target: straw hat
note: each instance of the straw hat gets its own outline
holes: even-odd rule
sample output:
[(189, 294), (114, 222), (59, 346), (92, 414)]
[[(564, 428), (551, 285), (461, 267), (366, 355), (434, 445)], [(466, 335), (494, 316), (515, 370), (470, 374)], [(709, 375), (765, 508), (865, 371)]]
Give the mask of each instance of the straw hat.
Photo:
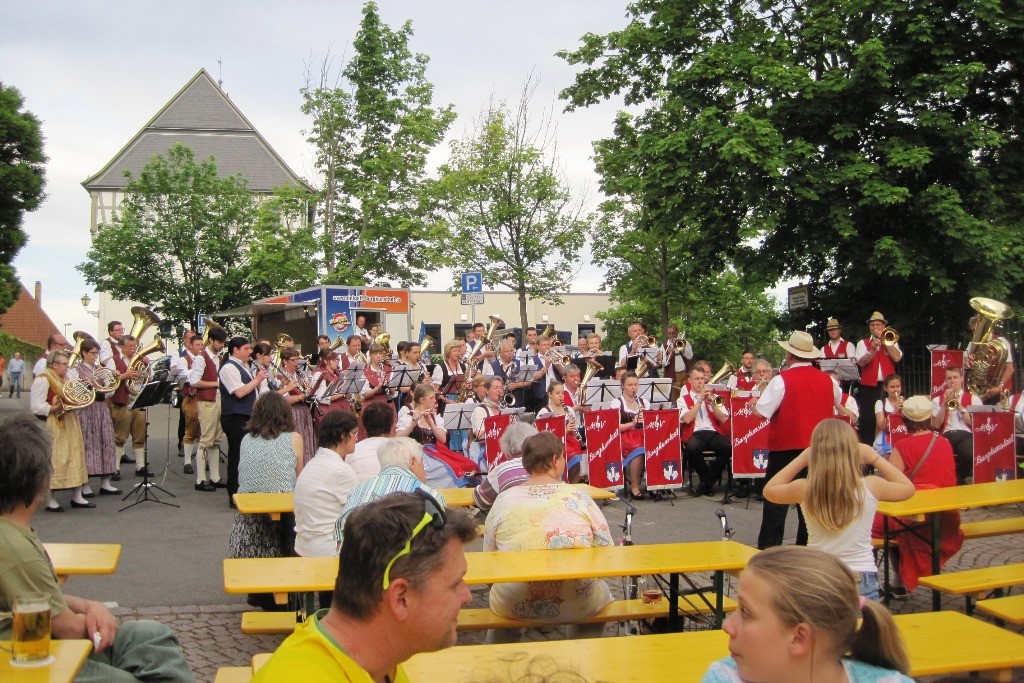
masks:
[(870, 324), (871, 322), (875, 321), (879, 321), (888, 326), (888, 322), (883, 315), (876, 310), (866, 322)]
[(842, 328), (838, 320), (834, 318), (830, 318), (827, 322), (825, 330), (837, 329)]
[(778, 344), (789, 353), (800, 358), (809, 359), (813, 359), (821, 357), (821, 351), (815, 347), (811, 336), (806, 331), (794, 331), (791, 335), (788, 341), (779, 341)]
[(905, 400), (903, 404), (902, 411), (903, 416), (907, 419), (918, 422), (932, 419), (932, 412), (933, 404), (926, 396), (920, 395), (915, 395)]

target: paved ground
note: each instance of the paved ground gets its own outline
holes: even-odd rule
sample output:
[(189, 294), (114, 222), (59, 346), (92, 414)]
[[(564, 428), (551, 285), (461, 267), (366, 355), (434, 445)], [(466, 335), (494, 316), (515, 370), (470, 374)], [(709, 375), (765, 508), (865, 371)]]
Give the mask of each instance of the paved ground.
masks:
[[(169, 623), (178, 634), (198, 680), (211, 682), (218, 667), (247, 665), (252, 654), (273, 650), (284, 637), (241, 635), (240, 614), (248, 608), (243, 597), (223, 593), (221, 563), (227, 555), (227, 540), (236, 513), (228, 508), (226, 492), (202, 493), (194, 491), (192, 478), (181, 475), (181, 462), (168, 438), (175, 438), (177, 413), (162, 405), (150, 410), (150, 461), (158, 482), (177, 497), (156, 493), (163, 500), (182, 505), (178, 508), (147, 502), (119, 513), (120, 497), (96, 497), (96, 510), (68, 510), (62, 514), (38, 513), (35, 525), (43, 541), (114, 542), (124, 545), (118, 572), (110, 577), (72, 577), (67, 586), (68, 593), (118, 604), (114, 611), (123, 619), (147, 618)], [(634, 521), (633, 536), (636, 544), (717, 539), (722, 533), (715, 511), (722, 507), (736, 531), (735, 540), (754, 546), (761, 514), (760, 503), (741, 500), (724, 506), (713, 499), (681, 497), (673, 501), (637, 502), (638, 514)], [(968, 541), (947, 566), (950, 570), (1024, 561), (1024, 540), (1018, 535)], [(930, 593), (920, 588), (909, 599), (892, 607), (900, 613), (930, 610)], [(1014, 505), (965, 512), (965, 520), (985, 519), (1021, 514)], [(0, 398), (0, 419), (11, 412), (28, 409), (27, 393), (22, 400)], [(624, 506), (612, 502), (604, 507), (610, 525), (622, 524)], [(527, 639), (539, 640), (561, 637), (558, 629), (528, 632)], [(126, 489), (136, 482), (132, 468), (125, 465), (121, 487)], [(486, 590), (474, 590), (474, 606), (486, 606)], [(460, 635), (460, 643), (481, 642), (482, 633)], [(946, 599), (944, 608), (962, 610), (962, 600)], [(791, 518), (786, 542), (795, 538), (795, 513)], [(621, 584), (612, 581), (613, 592), (621, 594)], [(66, 504), (67, 494), (57, 495)], [(1015, 680), (1024, 681), (1024, 671)]]

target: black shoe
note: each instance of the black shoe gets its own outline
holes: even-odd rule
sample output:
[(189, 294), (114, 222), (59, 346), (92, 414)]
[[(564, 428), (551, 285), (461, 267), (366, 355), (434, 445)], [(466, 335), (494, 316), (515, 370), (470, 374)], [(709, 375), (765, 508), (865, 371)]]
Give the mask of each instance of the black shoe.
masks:
[(66, 510), (58, 504), (56, 507), (45, 506), (45, 510), (48, 512), (62, 513)]
[(221, 481), (212, 481), (211, 479), (210, 484), (216, 488), (221, 489), (227, 488), (227, 485)]
[(150, 477), (154, 476), (152, 472), (146, 467), (142, 467), (144, 468), (139, 468), (135, 470), (136, 476), (141, 477), (145, 476)]
[(80, 503), (76, 501), (72, 500), (70, 504), (72, 508), (96, 508), (96, 504), (88, 501), (84, 503)]
[(126, 455), (122, 455), (120, 459), (120, 464), (136, 464), (136, 459), (132, 457)]
[(92, 492), (88, 492), (90, 493), (84, 493), (82, 494), (83, 498), (88, 499), (94, 498), (96, 493)]
[(108, 489), (102, 488), (98, 491), (100, 495), (118, 495), (123, 494), (121, 490), (116, 488)]
[(192, 465), (190, 464), (192, 463), (186, 463), (183, 468), (183, 472), (186, 474), (194, 474), (194, 470)]
[(121, 479), (121, 473), (118, 471), (111, 476), (111, 480), (114, 481), (120, 481)]
[(177, 452), (178, 457), (184, 458), (184, 452), (183, 447), (179, 444)]
[(701, 489), (701, 495), (705, 497), (715, 497), (716, 495), (715, 490), (713, 486), (708, 486)]
[(642, 491), (638, 493), (634, 493), (630, 492), (630, 498), (633, 500), (647, 500), (647, 494)]
[(211, 492), (216, 491), (216, 487), (205, 481), (195, 484), (194, 489), (197, 491), (207, 492)]

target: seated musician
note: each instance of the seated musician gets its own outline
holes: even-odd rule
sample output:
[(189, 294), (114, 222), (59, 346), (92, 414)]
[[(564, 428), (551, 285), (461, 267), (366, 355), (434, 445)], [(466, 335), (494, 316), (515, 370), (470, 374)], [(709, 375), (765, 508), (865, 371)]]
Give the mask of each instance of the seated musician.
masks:
[(527, 412), (537, 413), (546, 403), (546, 390), (550, 381), (560, 381), (560, 376), (555, 368), (561, 367), (552, 361), (548, 354), (551, 349), (551, 337), (540, 337), (537, 342), (537, 354), (531, 359), (533, 372), (530, 383), (525, 392), (525, 407)]
[[(700, 479), (700, 487), (694, 495), (714, 496), (714, 484), (730, 464), (731, 452), (728, 420), (730, 411), (723, 405), (719, 406), (713, 400), (714, 394), (706, 388), (707, 374), (702, 366), (695, 366), (690, 374), (689, 389), (682, 394), (677, 403), (680, 413), (684, 461), (697, 473)], [(703, 451), (715, 451), (715, 461), (713, 467), (709, 468), (704, 461)]]
[(889, 422), (889, 416), (901, 413), (903, 402), (901, 377), (896, 374), (892, 374), (883, 379), (883, 396), (875, 402), (874, 408), (875, 420), (875, 438), (872, 446), (879, 454), (887, 457), (891, 449), (891, 442)]
[[(0, 612), (6, 612), (6, 619), (0, 617), (0, 640), (11, 641), (10, 613), (14, 597), (28, 593), (44, 593), (50, 601), (50, 637), (57, 640), (72, 639), (93, 641), (93, 651), (84, 662), (76, 680), (99, 681), (143, 680), (189, 683), (195, 680), (176, 636), (165, 624), (146, 620), (128, 620), (120, 624), (104, 603), (64, 594), (48, 556), (32, 525), (34, 514), (47, 502), (51, 472), (51, 440), (45, 425), (25, 413), (11, 416), (0, 424), (0, 472), (0, 544), (4, 549), (0, 554)], [(52, 680), (48, 674), (58, 677), (53, 668), (39, 671), (11, 669), (10, 680)]]
[[(524, 442), (522, 464), (530, 478), (516, 486), (505, 490), (496, 500), (487, 517), (483, 547), (485, 551), (558, 550), (613, 545), (606, 519), (595, 503), (585, 492), (562, 481), (565, 459), (561, 440), (553, 434), (545, 432), (530, 437)], [(596, 614), (613, 600), (605, 580), (585, 578), (553, 582), (509, 582), (493, 584), (489, 597), (490, 608), (501, 617), (568, 625), (568, 638), (601, 637), (605, 625), (576, 623)], [(492, 629), (487, 632), (487, 643), (516, 642), (523, 636), (523, 629)]]
[[(436, 364), (431, 379), (432, 385), (436, 392), (436, 400), (438, 404), (438, 413), (443, 416), (445, 404), (458, 402), (458, 393), (441, 393), (441, 389), (447, 389), (453, 377), (457, 375), (466, 375), (467, 369), (461, 360), (466, 351), (465, 341), (457, 338), (449, 341), (443, 347), (442, 362)], [(465, 452), (467, 448), (468, 430), (460, 429), (452, 432), (448, 445), (453, 451)]]
[(581, 388), (581, 372), (579, 367), (573, 364), (564, 367), (563, 372), (563, 382), (564, 388), (563, 397), (563, 401), (566, 407), (576, 409), (583, 405), (585, 397), (584, 392)]
[(399, 413), (396, 425), (396, 436), (409, 436), (423, 445), (425, 467), (428, 477), (427, 483), (434, 488), (451, 488), (464, 486), (476, 482), (471, 479), (479, 466), (460, 452), (451, 450), (446, 444), (449, 434), (437, 409), (438, 405), (435, 390), (430, 384), (417, 385), (413, 393), (412, 405), (403, 407)]
[[(999, 335), (994, 329), (991, 333), (989, 341), (1001, 340), (1007, 349), (1006, 361), (994, 386), (990, 387), (981, 398), (985, 404), (992, 405), (999, 403), (1003, 390), (1012, 393), (1014, 388), (1013, 383), (1015, 368), (1012, 343), (1004, 336)], [(975, 344), (973, 340), (967, 347), (964, 356), (965, 365), (968, 369), (972, 367)], [(974, 315), (969, 319), (968, 326), (973, 333), (979, 321), (979, 315)]]
[(531, 386), (531, 381), (511, 382), (512, 378), (520, 372), (521, 362), (516, 356), (514, 341), (506, 339), (500, 343), (498, 358), (484, 364), (482, 374), (488, 377), (494, 376), (502, 379), (515, 400), (513, 405), (517, 407), (524, 407), (526, 403), (526, 389)]
[(566, 405), (563, 398), (566, 394), (564, 386), (561, 382), (554, 381), (549, 385), (548, 394), (548, 404), (537, 413), (538, 418), (553, 416), (564, 416), (566, 423), (566, 464), (568, 475), (567, 480), (570, 484), (580, 482), (581, 469), (586, 455), (577, 433), (582, 430), (582, 424), (574, 409)]
[[(852, 426), (856, 429), (859, 418), (859, 407), (854, 397), (847, 393), (843, 392), (839, 403), (835, 407), (834, 413), (836, 417), (842, 417), (847, 419)], [(838, 372), (830, 370), (827, 374), (842, 388), (843, 385)]]
[(754, 377), (755, 383), (751, 390), (753, 394), (759, 396), (764, 390), (773, 377), (773, 370), (770, 362), (762, 358), (756, 360), (754, 364)]
[(641, 491), (640, 484), (643, 471), (645, 450), (643, 436), (642, 410), (646, 407), (644, 400), (638, 396), (639, 380), (636, 374), (623, 368), (618, 368), (624, 371), (620, 382), (621, 394), (616, 400), (619, 411), (619, 427), (624, 467), (631, 497), (640, 500), (646, 497)]
[[(646, 326), (639, 322), (633, 322), (627, 329), (629, 341), (620, 347), (618, 357), (618, 366), (635, 371), (636, 366), (630, 367), (629, 359), (642, 357), (643, 349), (648, 348), (646, 343), (648, 334)], [(644, 377), (655, 377), (663, 359), (659, 351), (655, 359), (647, 358), (647, 364), (648, 370), (644, 373)]]
[[(932, 399), (933, 407), (932, 428), (942, 433), (950, 443), (955, 455), (958, 484), (964, 484), (967, 477), (973, 476), (973, 449), (972, 416), (967, 407), (973, 405), (979, 405), (983, 402), (980, 397), (965, 391), (963, 385), (963, 371), (958, 367), (950, 367), (945, 370), (945, 382), (946, 390), (939, 396)], [(949, 404), (955, 404), (951, 410)]]
[(596, 356), (607, 355), (607, 353), (601, 349), (602, 337), (594, 332), (587, 335), (587, 341), (588, 349), (587, 354), (590, 356)]
[(473, 378), (469, 401), (477, 403), (482, 403), (486, 400), (487, 388), (486, 388), (489, 378), (483, 374), (479, 374)]
[(499, 377), (490, 377), (484, 382), (485, 392), (484, 400), (472, 412), (472, 441), (470, 447), (470, 459), (478, 464), (480, 471), (486, 471), (485, 440), (486, 428), (485, 424), (486, 418), (500, 414), (502, 406), (502, 401), (505, 391), (504, 381)]
[[(665, 370), (664, 377), (672, 379), (672, 390), (670, 398), (673, 402), (677, 400), (683, 386), (686, 382), (688, 377), (688, 368), (693, 359), (693, 348), (689, 341), (679, 337), (679, 329), (677, 325), (671, 324), (666, 327), (666, 339), (662, 348), (662, 355), (664, 362)], [(682, 349), (676, 349), (679, 340), (684, 341)]]

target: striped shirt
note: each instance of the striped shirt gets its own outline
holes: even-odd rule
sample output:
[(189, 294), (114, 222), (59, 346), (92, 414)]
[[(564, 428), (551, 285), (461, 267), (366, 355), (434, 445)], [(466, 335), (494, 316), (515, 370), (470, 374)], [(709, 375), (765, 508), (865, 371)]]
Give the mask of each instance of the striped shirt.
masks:
[(440, 504), (442, 508), (446, 508), (446, 502), (442, 494), (423, 483), (410, 471), (403, 468), (393, 466), (385, 468), (377, 475), (361, 483), (350, 492), (346, 503), (335, 525), (334, 538), (339, 543), (339, 549), (343, 541), (343, 532), (345, 521), (352, 510), (359, 506), (373, 502), (387, 495), (397, 492), (412, 493), (418, 490), (422, 490)]

